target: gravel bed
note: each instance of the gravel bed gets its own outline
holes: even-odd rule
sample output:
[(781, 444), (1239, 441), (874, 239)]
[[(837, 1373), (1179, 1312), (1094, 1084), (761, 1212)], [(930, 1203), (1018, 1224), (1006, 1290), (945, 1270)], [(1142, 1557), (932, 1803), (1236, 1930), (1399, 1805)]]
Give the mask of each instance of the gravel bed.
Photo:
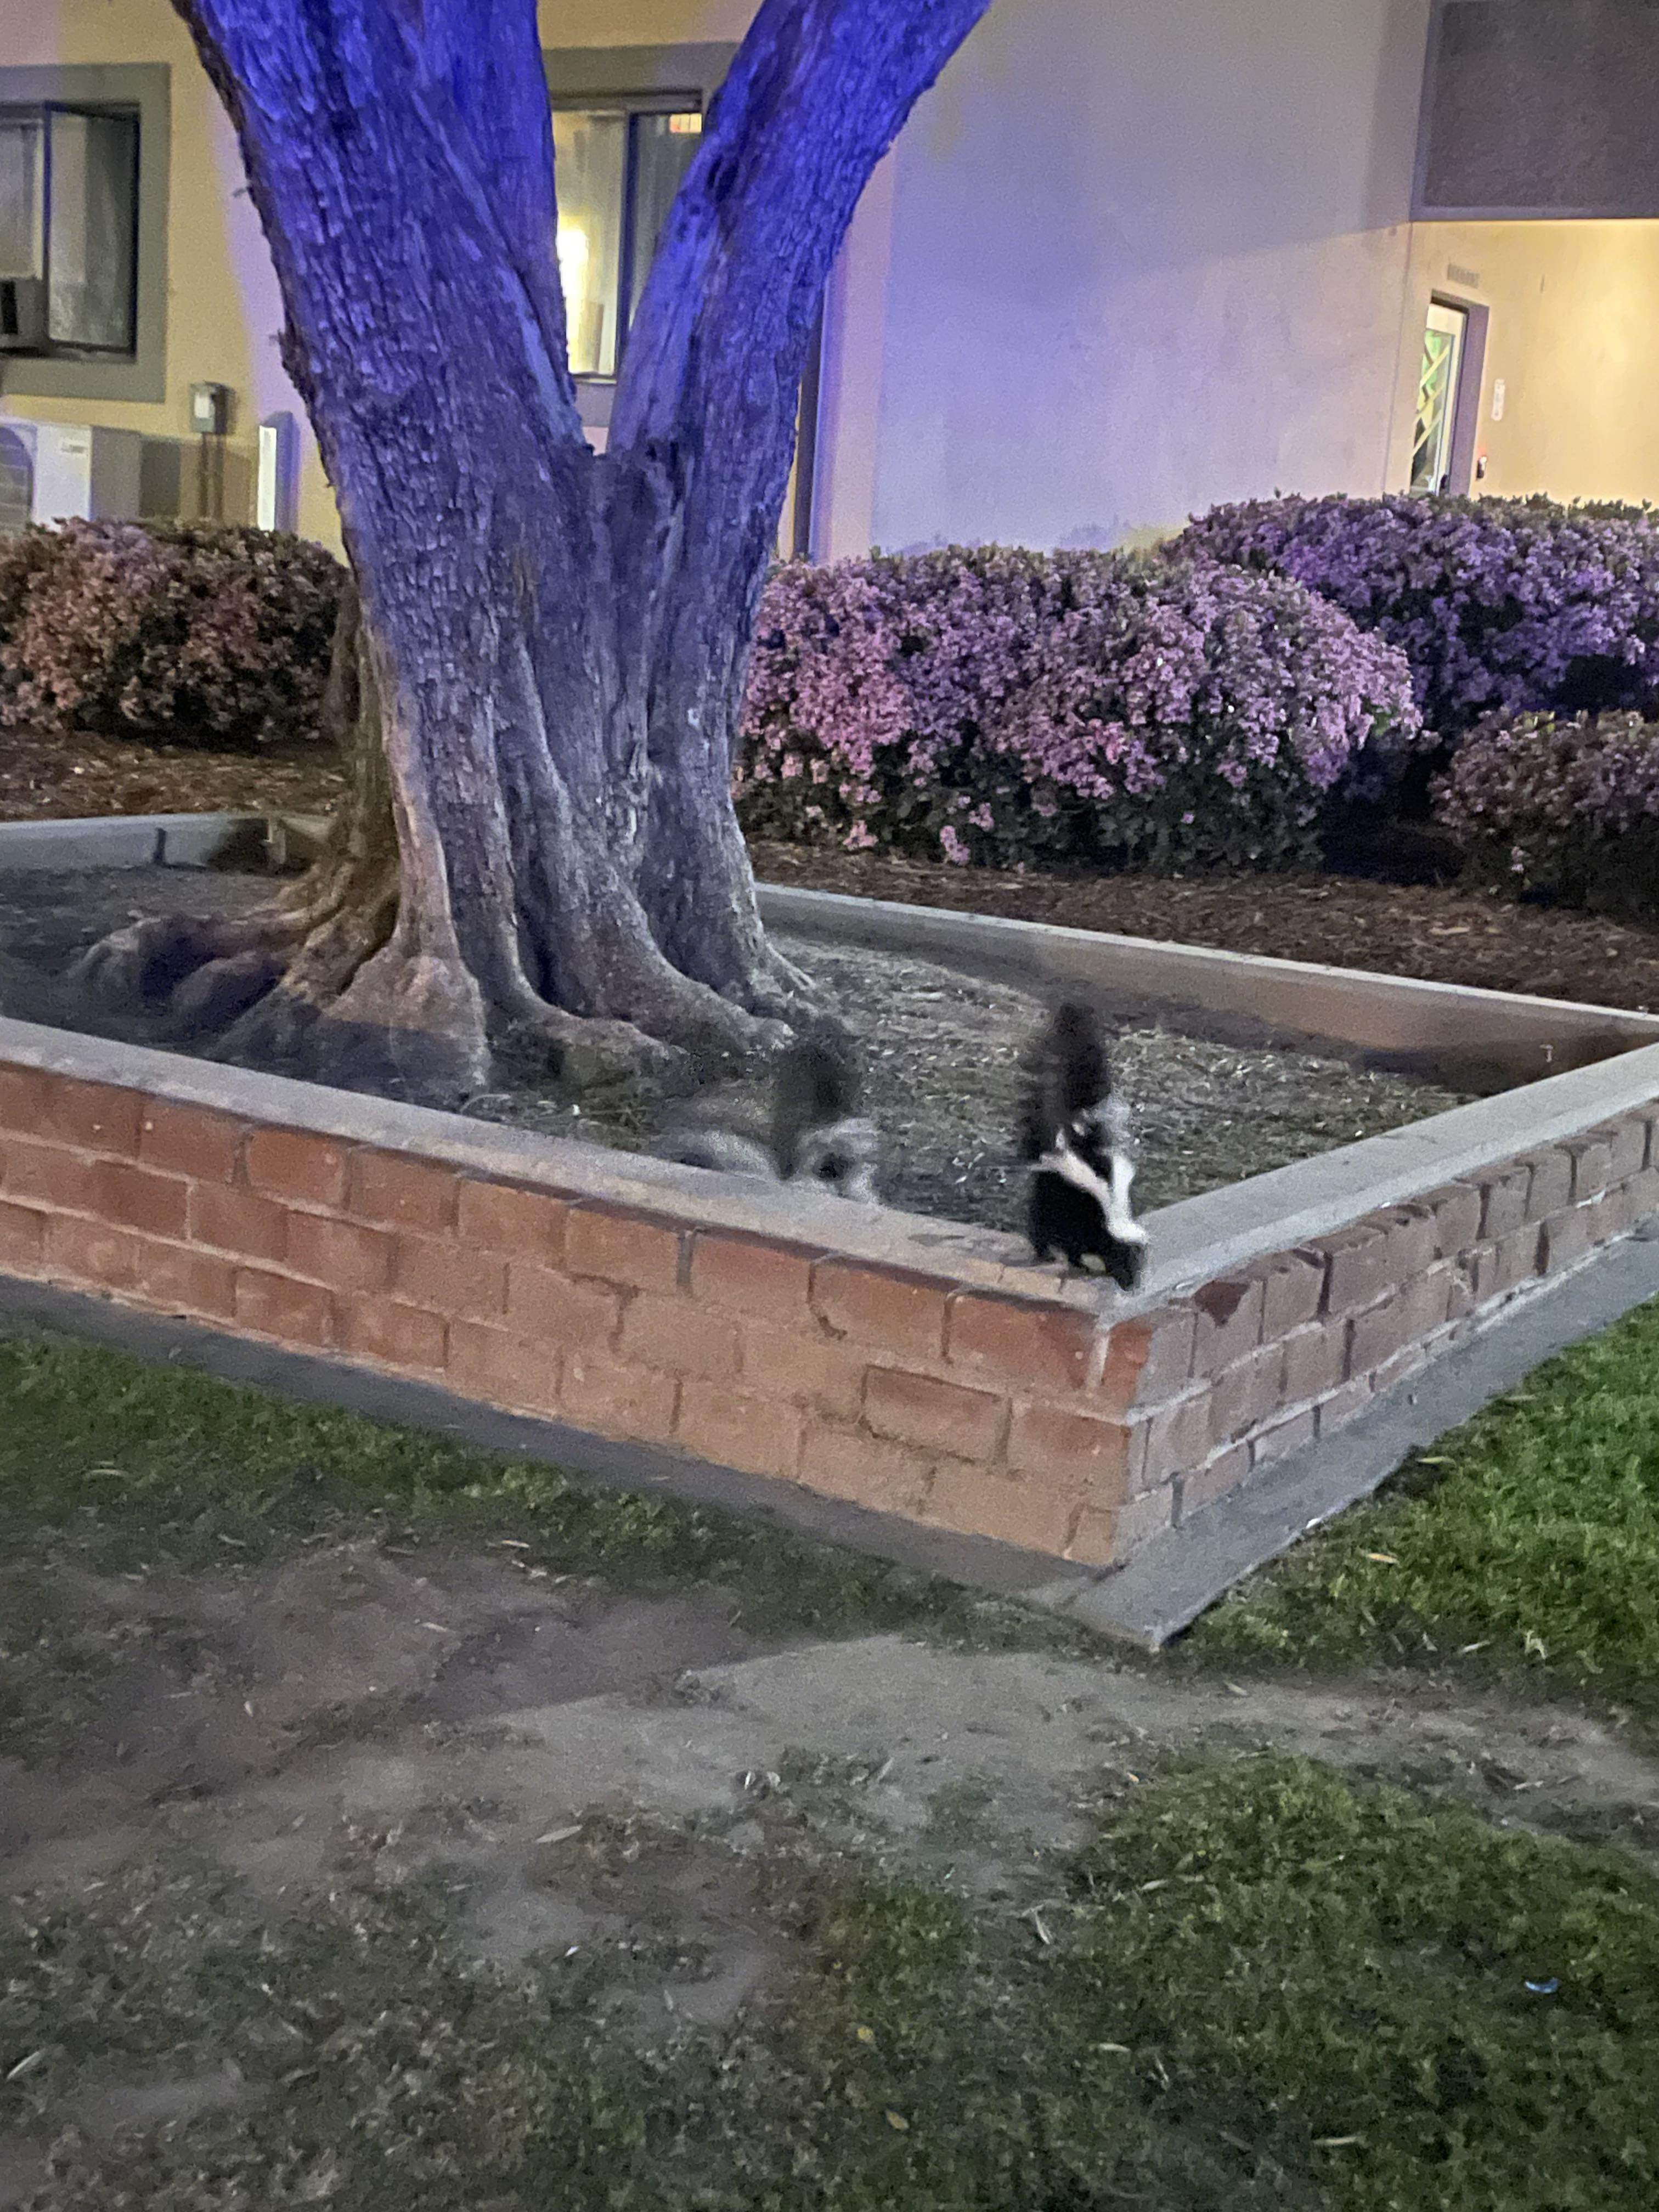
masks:
[[(883, 1186), (889, 1203), (909, 1211), (1014, 1231), (1021, 1225), (1023, 1176), (1012, 1152), (1023, 1054), (1046, 1013), (1042, 997), (933, 963), (785, 938), (781, 949), (816, 981), (862, 1048), (869, 1073), (866, 1104), (886, 1133), (892, 1160)], [(1469, 1095), (1401, 1073), (1376, 1071), (1344, 1048), (1232, 1041), (1135, 1015), (1118, 1025), (1114, 1055), (1119, 1084), (1134, 1109), (1142, 1154), (1136, 1200), (1148, 1210), (1425, 1117), (1462, 1103)], [(270, 890), (269, 878), (183, 869), (0, 874), (0, 952), (54, 973), (100, 934), (143, 915), (166, 912), (235, 913)], [(741, 1128), (763, 1128), (766, 1091), (763, 1074), (684, 1102), (665, 1102), (642, 1091), (574, 1102), (546, 1077), (526, 1073), (509, 1086), (467, 1102), (471, 1115), (627, 1149), (645, 1149), (665, 1121), (690, 1111)]]

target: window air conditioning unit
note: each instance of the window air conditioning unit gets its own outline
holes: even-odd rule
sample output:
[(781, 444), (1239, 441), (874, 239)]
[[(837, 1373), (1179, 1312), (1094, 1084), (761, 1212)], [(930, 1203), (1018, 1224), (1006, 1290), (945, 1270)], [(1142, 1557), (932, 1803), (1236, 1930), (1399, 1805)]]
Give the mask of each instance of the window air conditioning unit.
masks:
[(36, 276), (0, 276), (0, 353), (27, 353), (44, 350), (47, 337), (47, 304), (46, 283)]
[(134, 517), (139, 513), (143, 437), (134, 431), (0, 416), (0, 535), (18, 535), (29, 523), (49, 524), (64, 520)]

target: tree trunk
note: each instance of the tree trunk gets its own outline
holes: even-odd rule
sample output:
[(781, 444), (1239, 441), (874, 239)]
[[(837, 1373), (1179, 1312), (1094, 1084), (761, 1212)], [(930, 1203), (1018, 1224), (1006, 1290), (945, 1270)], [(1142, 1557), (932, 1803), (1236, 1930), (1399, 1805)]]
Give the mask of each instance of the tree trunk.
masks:
[[(239, 1012), (223, 1048), (288, 1058), (325, 1025), (388, 1032), (408, 1054), (436, 1052), (459, 1088), (483, 1081), (491, 1036), (526, 1032), (592, 1072), (696, 1050), (732, 1054), (774, 1041), (808, 994), (767, 945), (729, 791), (732, 744), (755, 619), (787, 485), (806, 344), (830, 264), (871, 168), (988, 0), (766, 0), (711, 112), (629, 337), (605, 457), (586, 447), (568, 373), (556, 259), (551, 126), (532, 0), (176, 0), (234, 121), (286, 302), (285, 362), (307, 405), (338, 502), (356, 589), (343, 620), (331, 693), (337, 720), (355, 732), (353, 790), (319, 861), (298, 890), (242, 928), (201, 937), (218, 982), (194, 978), (198, 1014), (220, 986), (248, 997), (256, 961), (286, 962), (277, 987)], [(120, 940), (92, 963), (108, 989), (155, 988), (154, 945)]]

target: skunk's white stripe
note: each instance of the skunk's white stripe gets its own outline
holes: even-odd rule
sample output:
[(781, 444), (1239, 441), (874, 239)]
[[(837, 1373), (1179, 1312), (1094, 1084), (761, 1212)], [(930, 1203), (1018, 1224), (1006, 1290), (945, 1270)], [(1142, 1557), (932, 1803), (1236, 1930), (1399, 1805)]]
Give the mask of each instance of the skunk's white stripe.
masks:
[(1093, 1196), (1102, 1207), (1109, 1233), (1119, 1243), (1143, 1245), (1147, 1242), (1147, 1231), (1133, 1219), (1128, 1198), (1135, 1171), (1133, 1162), (1120, 1152), (1111, 1157), (1109, 1178), (1103, 1177), (1061, 1141), (1036, 1162), (1037, 1170), (1051, 1172)]

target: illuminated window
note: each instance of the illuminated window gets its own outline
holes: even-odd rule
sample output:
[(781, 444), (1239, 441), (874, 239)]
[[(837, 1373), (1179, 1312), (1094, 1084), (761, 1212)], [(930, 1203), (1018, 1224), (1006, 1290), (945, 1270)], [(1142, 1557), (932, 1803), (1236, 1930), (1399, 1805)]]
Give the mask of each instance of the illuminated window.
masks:
[(136, 112), (46, 106), (0, 109), (0, 351), (52, 356), (132, 358), (136, 349), (139, 120)]
[(580, 379), (614, 378), (629, 319), (635, 313), (670, 207), (700, 143), (702, 117), (696, 101), (670, 98), (556, 106), (553, 117), (558, 216), (557, 252), (566, 303), (571, 372)]

